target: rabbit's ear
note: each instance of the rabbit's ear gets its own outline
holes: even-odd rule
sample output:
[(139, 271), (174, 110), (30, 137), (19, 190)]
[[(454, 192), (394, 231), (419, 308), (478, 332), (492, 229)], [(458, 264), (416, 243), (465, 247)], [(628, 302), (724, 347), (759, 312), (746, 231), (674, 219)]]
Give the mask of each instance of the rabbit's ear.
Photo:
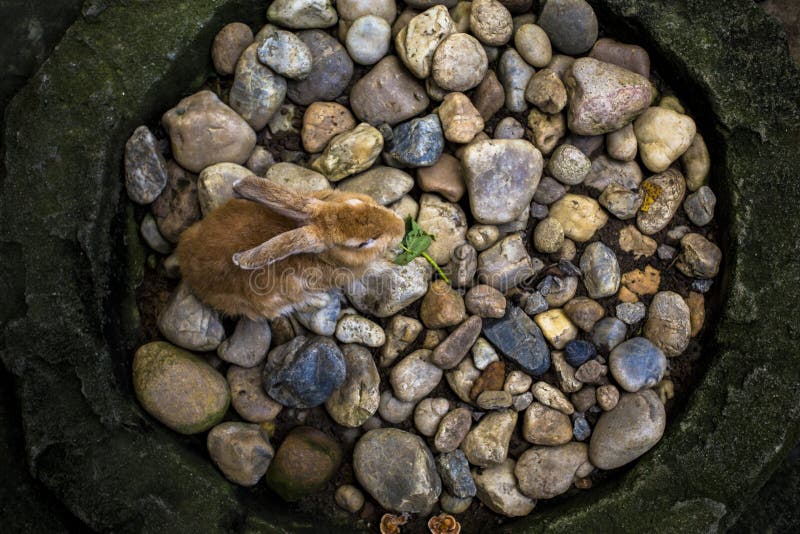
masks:
[(252, 175), (237, 181), (233, 186), (235, 191), (242, 197), (262, 204), (279, 214), (296, 221), (306, 221), (314, 214), (316, 206), (321, 202), (317, 199), (305, 197), (293, 191), (270, 180)]
[(233, 254), (232, 260), (234, 264), (245, 270), (252, 270), (264, 267), (279, 261), (291, 255), (303, 253), (318, 253), (325, 250), (325, 246), (315, 230), (309, 226), (304, 226), (280, 234), (254, 248)]

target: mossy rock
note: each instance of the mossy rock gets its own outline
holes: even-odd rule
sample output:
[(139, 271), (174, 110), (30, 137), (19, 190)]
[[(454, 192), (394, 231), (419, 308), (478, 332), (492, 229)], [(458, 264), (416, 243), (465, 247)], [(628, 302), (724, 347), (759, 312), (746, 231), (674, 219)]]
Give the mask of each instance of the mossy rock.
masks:
[[(263, 22), (265, 4), (255, 0), (154, 1), (104, 3), (89, 20), (78, 20), (41, 70), (15, 99), (7, 110), (5, 176), (0, 199), (0, 251), (4, 292), (0, 312), (3, 330), (2, 359), (14, 375), (30, 470), (73, 515), (94, 530), (139, 531), (319, 532), (319, 518), (300, 514), (276, 499), (256, 499), (228, 483), (205, 456), (143, 413), (135, 403), (130, 376), (131, 355), (138, 344), (133, 292), (143, 259), (134, 232), (127, 232), (121, 161), (125, 140), (140, 123), (154, 124), (164, 110), (199, 87), (209, 72), (210, 45), (217, 30), (230, 21)], [(637, 531), (684, 532), (722, 530), (733, 524), (747, 501), (763, 484), (799, 436), (800, 330), (795, 319), (800, 277), (796, 228), (800, 227), (800, 154), (800, 79), (778, 27), (749, 0), (593, 0), (601, 22), (618, 38), (646, 45), (657, 68), (693, 112), (711, 150), (726, 264), (719, 294), (721, 317), (702, 356), (709, 366), (695, 391), (669, 424), (664, 440), (622, 476), (580, 496), (543, 506), (531, 516), (511, 524), (515, 532)]]

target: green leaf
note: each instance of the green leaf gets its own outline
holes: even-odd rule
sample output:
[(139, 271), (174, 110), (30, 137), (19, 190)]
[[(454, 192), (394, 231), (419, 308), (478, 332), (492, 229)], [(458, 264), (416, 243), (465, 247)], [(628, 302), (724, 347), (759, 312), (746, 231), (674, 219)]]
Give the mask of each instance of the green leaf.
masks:
[(395, 259), (394, 262), (399, 265), (406, 265), (417, 257), (422, 256), (435, 268), (445, 282), (451, 283), (442, 270), (430, 256), (425, 252), (435, 238), (435, 236), (424, 231), (412, 217), (408, 216), (406, 219), (406, 233), (400, 245), (403, 250)]

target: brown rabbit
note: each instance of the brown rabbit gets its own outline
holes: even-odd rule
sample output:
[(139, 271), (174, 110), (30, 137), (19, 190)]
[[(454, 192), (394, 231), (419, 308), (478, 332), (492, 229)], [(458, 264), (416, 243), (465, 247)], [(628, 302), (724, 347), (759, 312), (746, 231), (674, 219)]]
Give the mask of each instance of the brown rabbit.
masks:
[(360, 276), (371, 262), (401, 240), (404, 234), (404, 222), (400, 217), (365, 195), (328, 190), (302, 194), (288, 189), (264, 178), (253, 176), (239, 180), (233, 188), (243, 198), (229, 201), (183, 232), (176, 250), (182, 275), (198, 298), (214, 308), (232, 316), (243, 315), (253, 319), (264, 317), (271, 319), (290, 312), (297, 307), (318, 302), (322, 293)]

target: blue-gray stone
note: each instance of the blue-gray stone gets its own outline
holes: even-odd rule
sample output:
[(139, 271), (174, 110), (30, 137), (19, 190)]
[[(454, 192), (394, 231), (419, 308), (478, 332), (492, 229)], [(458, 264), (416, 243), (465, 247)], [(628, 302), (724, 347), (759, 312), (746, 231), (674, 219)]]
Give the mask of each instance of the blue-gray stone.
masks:
[(582, 276), (582, 271), (574, 264), (570, 261), (565, 259), (560, 259), (558, 262), (558, 267), (564, 275), (578, 277)]
[(444, 139), (442, 127), (437, 114), (430, 114), (421, 118), (416, 118), (398, 125), (394, 128), (391, 145), (387, 153), (388, 162), (394, 166), (405, 167), (424, 167), (433, 165), (440, 157), (444, 148)]
[(314, 29), (298, 32), (297, 35), (310, 51), (312, 58), (311, 72), (303, 80), (288, 80), (287, 97), (294, 103), (307, 106), (316, 101), (333, 101), (342, 94), (348, 85), (353, 74), (353, 62), (344, 47), (334, 38), (322, 30)]
[(548, 310), (549, 306), (544, 296), (538, 291), (534, 291), (527, 296), (524, 303), (524, 312), (530, 316), (533, 316)]
[(457, 449), (451, 452), (440, 454), (436, 460), (437, 470), (441, 478), (444, 488), (451, 494), (457, 497), (462, 498), (474, 497), (476, 494), (476, 488), (473, 477), (470, 472), (470, 467), (467, 459), (464, 453), (461, 449)]
[(573, 422), (573, 435), (577, 441), (584, 441), (588, 439), (591, 435), (592, 431), (591, 427), (585, 417), (581, 416), (576, 416)]
[(716, 202), (716, 198), (712, 190), (707, 186), (702, 186), (695, 192), (687, 196), (683, 204), (684, 210), (692, 223), (698, 226), (703, 226), (711, 222), (713, 218)]
[(711, 279), (696, 279), (692, 281), (691, 288), (696, 291), (700, 293), (706, 293), (710, 290), (712, 286), (714, 281)]
[(584, 276), (583, 280), (589, 296), (594, 299), (612, 296), (618, 292), (621, 278), (620, 267), (616, 255), (608, 246), (598, 241), (587, 246), (580, 259), (580, 269)]
[(517, 364), (527, 373), (538, 376), (542, 375), (549, 369), (551, 364), (550, 351), (541, 331), (531, 318), (518, 307), (509, 305), (504, 317), (499, 319), (484, 319), (484, 335), (502, 354)]
[(590, 342), (583, 340), (571, 340), (565, 347), (564, 358), (571, 366), (576, 368), (578, 367), (590, 359), (594, 358), (597, 354), (596, 348)]
[(627, 333), (627, 327), (624, 322), (617, 318), (613, 317), (605, 317), (597, 322), (594, 327), (592, 333), (592, 341), (597, 348), (601, 351), (607, 353), (615, 347), (625, 340)]
[(285, 406), (303, 409), (318, 406), (324, 403), (332, 393), (344, 382), (346, 374), (345, 360), (341, 351), (334, 341), (327, 337), (315, 336), (305, 337), (300, 335), (288, 343), (278, 346), (270, 352), (263, 373), (264, 390), (275, 400)]
[(611, 351), (609, 358), (609, 366), (613, 377), (622, 388), (630, 392), (637, 392), (645, 388), (650, 388), (656, 385), (663, 377), (667, 365), (666, 357), (662, 351), (647, 339), (643, 337), (635, 337), (620, 344)]

